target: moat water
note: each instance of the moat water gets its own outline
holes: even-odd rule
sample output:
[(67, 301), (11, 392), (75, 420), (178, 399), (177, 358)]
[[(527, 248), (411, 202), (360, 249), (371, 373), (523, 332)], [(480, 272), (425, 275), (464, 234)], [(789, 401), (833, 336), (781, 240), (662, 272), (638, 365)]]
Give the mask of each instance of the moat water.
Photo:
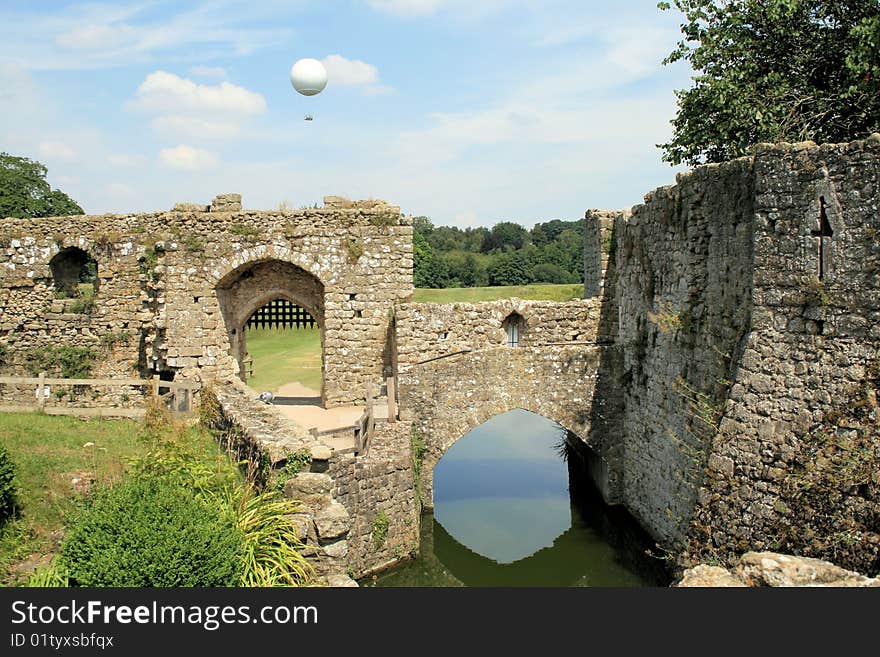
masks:
[(495, 417), (466, 435), (448, 451), (434, 469), (434, 513), (422, 516), (420, 556), (362, 581), (361, 586), (541, 586), (562, 587), (595, 586), (618, 587), (665, 586), (670, 582), (662, 561), (651, 554), (654, 543), (623, 507), (609, 507), (577, 467), (569, 467), (577, 439), (549, 420), (517, 409)]

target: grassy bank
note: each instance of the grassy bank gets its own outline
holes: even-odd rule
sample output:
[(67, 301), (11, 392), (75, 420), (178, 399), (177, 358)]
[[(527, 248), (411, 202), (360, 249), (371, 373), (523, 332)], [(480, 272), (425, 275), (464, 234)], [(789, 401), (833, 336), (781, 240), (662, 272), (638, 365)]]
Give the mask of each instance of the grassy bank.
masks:
[[(140, 439), (141, 423), (128, 420), (82, 420), (75, 418), (30, 414), (0, 413), (0, 440), (9, 452), (16, 466), (17, 499), (21, 510), (20, 516), (7, 523), (0, 531), (0, 581), (5, 584), (14, 583), (41, 561), (41, 557), (57, 550), (61, 540), (65, 520), (85, 493), (93, 487), (110, 483), (120, 478), (129, 462), (145, 454), (150, 446)], [(225, 470), (234, 468), (209, 434), (193, 429), (192, 438), (204, 462)]]
[(583, 284), (533, 284), (520, 286), (463, 288), (427, 289), (415, 289), (413, 301), (421, 303), (444, 303), (489, 301), (515, 297), (527, 300), (567, 301), (573, 298), (583, 298)]

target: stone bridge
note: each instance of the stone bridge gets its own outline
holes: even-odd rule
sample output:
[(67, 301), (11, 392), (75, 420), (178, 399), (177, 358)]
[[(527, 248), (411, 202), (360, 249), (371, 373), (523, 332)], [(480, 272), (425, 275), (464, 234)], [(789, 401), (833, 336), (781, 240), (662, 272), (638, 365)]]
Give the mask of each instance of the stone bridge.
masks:
[(427, 445), (422, 478), (423, 503), (433, 507), (433, 468), (450, 447), (471, 430), (494, 416), (518, 407), (546, 417), (578, 436), (594, 455), (593, 468), (596, 481), (608, 500), (616, 499), (615, 484), (620, 481), (613, 439), (608, 434), (608, 422), (614, 415), (602, 411), (606, 399), (596, 404), (597, 381), (606, 374), (602, 366), (611, 347), (607, 337), (599, 334), (601, 306), (599, 299), (580, 299), (562, 303), (513, 299), (475, 304), (402, 304), (396, 310), (395, 327), (401, 418), (412, 423)]

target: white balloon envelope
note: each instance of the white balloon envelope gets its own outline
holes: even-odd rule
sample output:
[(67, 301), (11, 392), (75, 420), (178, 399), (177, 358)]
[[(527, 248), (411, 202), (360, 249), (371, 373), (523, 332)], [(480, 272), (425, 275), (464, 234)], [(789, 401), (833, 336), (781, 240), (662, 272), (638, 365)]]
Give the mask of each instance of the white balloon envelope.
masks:
[(312, 96), (318, 94), (326, 87), (328, 79), (326, 70), (324, 66), (320, 61), (310, 58), (304, 58), (295, 62), (290, 71), (290, 76), (291, 82), (295, 90), (299, 93), (306, 96)]

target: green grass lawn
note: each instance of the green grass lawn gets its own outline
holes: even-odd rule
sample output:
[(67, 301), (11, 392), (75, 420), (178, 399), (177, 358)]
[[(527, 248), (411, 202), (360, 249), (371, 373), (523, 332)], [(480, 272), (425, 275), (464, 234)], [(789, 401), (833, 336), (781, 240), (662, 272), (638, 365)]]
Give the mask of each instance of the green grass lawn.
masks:
[(320, 330), (315, 329), (247, 329), (247, 348), (254, 361), (253, 376), (247, 382), (250, 387), (256, 390), (277, 392), (278, 387), (286, 383), (297, 382), (320, 392), (322, 380)]
[[(127, 463), (145, 453), (150, 447), (139, 438), (141, 423), (130, 420), (81, 420), (76, 418), (30, 414), (0, 413), (0, 440), (9, 452), (16, 466), (17, 497), (21, 511), (20, 516), (10, 521), (0, 529), (0, 583), (15, 584), (18, 578), (9, 569), (25, 560), (36, 562), (39, 555), (55, 552), (59, 546), (65, 520), (85, 491), (94, 486), (108, 484), (118, 479), (125, 471)], [(190, 433), (202, 460), (227, 472), (236, 469), (209, 434), (193, 429)]]
[(496, 300), (514, 297), (527, 300), (538, 300), (567, 301), (573, 298), (583, 298), (583, 284), (534, 284), (522, 286), (463, 288), (429, 289), (417, 288), (414, 293), (413, 301), (423, 303), (436, 303), (475, 302)]

